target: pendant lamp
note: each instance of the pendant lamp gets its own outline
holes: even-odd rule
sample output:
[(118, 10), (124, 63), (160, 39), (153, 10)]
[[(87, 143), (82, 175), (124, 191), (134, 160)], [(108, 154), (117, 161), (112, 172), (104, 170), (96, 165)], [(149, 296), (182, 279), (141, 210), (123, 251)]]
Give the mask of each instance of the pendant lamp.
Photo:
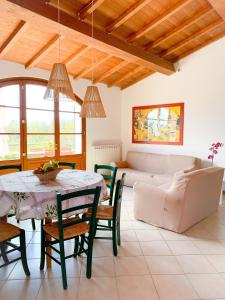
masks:
[[(93, 85), (91, 85), (87, 87), (87, 88), (83, 102), (81, 109), (80, 116), (83, 118), (105, 118), (106, 116), (105, 112), (100, 95), (99, 91), (97, 86)], [(93, 16), (94, 10), (92, 10), (92, 40), (94, 37), (94, 31), (93, 33), (94, 28), (93, 24), (94, 18)], [(92, 70), (92, 83), (94, 77), (93, 68)], [(93, 59), (93, 55), (92, 57), (92, 66), (94, 62)], [(94, 0), (93, 2), (92, 0), (92, 6), (93, 4)]]
[(98, 88), (96, 86), (90, 85), (92, 86), (88, 86), (86, 92), (84, 99), (83, 104), (81, 108), (80, 116), (83, 118), (105, 118), (106, 116), (105, 112), (101, 99)]
[(58, 15), (59, 35), (58, 56), (58, 62), (53, 64), (53, 65), (48, 83), (46, 91), (44, 97), (44, 99), (54, 100), (55, 98), (55, 94), (59, 96), (60, 94), (61, 98), (68, 98), (72, 100), (75, 100), (75, 98), (71, 84), (67, 70), (65, 64), (60, 62), (60, 4), (59, 0), (58, 1)]
[(51, 72), (46, 91), (44, 97), (46, 99), (53, 99), (54, 101), (54, 93), (59, 94), (61, 94), (63, 98), (68, 98), (74, 100), (74, 95), (65, 64), (61, 63), (54, 63)]

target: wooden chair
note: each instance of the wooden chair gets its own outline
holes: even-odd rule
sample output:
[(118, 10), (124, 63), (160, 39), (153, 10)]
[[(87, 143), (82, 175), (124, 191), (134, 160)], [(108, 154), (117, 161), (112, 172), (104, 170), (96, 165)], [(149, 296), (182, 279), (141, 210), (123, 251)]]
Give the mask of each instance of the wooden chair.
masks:
[(75, 169), (76, 167), (76, 163), (68, 162), (59, 162), (59, 166), (64, 166), (72, 168), (70, 169)]
[[(30, 272), (27, 264), (26, 251), (25, 231), (11, 224), (7, 223), (0, 222), (0, 251), (1, 249), (0, 256), (2, 258), (4, 262), (0, 267), (1, 268), (9, 264), (19, 260), (21, 259), (22, 261), (22, 265), (25, 273), (28, 277), (30, 274)], [(19, 251), (22, 255), (17, 258), (13, 259), (10, 262), (7, 256), (7, 254), (15, 251)], [(16, 245), (11, 242), (12, 238), (13, 239), (17, 237), (21, 238), (20, 239), (20, 246)], [(12, 248), (11, 250), (7, 250), (7, 246)]]
[[(95, 164), (94, 167), (94, 172), (96, 173), (100, 173), (98, 172), (99, 170), (101, 175), (102, 175), (105, 181), (106, 185), (109, 189), (109, 195), (107, 195), (103, 197), (103, 201), (109, 201), (109, 204), (112, 205), (113, 196), (114, 192), (115, 181), (116, 179), (117, 167), (115, 167), (107, 165), (101, 165)], [(110, 171), (110, 174), (101, 173), (101, 171)]]
[[(121, 205), (124, 182), (125, 173), (123, 173), (121, 179), (117, 181), (115, 194), (113, 206), (111, 205), (99, 205), (97, 211), (96, 215), (95, 232), (95, 234), (97, 230), (112, 231), (112, 237), (107, 237), (95, 236), (95, 239), (111, 239), (113, 243), (113, 253), (116, 257), (117, 255), (117, 245), (121, 246), (120, 229), (120, 221)], [(110, 223), (108, 222), (108, 225), (102, 225), (97, 221), (101, 221), (110, 221)], [(90, 217), (91, 213), (92, 213), (90, 208), (86, 214), (87, 217)]]
[[(11, 165), (4, 165), (0, 166), (0, 171), (7, 170), (16, 170), (20, 172), (22, 171), (22, 165), (20, 164), (15, 164)], [(33, 230), (36, 230), (35, 220), (33, 219), (31, 219), (32, 227)], [(15, 215), (10, 213), (8, 216), (9, 217), (11, 217)], [(19, 220), (17, 220), (17, 223), (19, 223)]]
[[(43, 225), (41, 229), (41, 256), (40, 269), (44, 269), (45, 258), (45, 254), (51, 258), (61, 266), (62, 279), (63, 283), (63, 288), (67, 289), (67, 280), (65, 260), (69, 258), (74, 257), (83, 253), (87, 254), (87, 265), (86, 274), (87, 278), (90, 278), (92, 273), (92, 254), (95, 224), (95, 219), (101, 188), (97, 187), (94, 189), (89, 189), (75, 192), (63, 195), (57, 192), (57, 207), (58, 221), (56, 222)], [(91, 203), (80, 205), (65, 209), (62, 208), (62, 206), (68, 207), (65, 202), (70, 201), (70, 199), (83, 196), (87, 196), (94, 200)], [(71, 239), (75, 239), (74, 253), (65, 257), (64, 241)], [(80, 218), (78, 215), (80, 210), (92, 208), (92, 213), (87, 217)], [(58, 260), (46, 251), (45, 247), (49, 247), (60, 255), (60, 261)], [(78, 216), (63, 219), (63, 215), (68, 213)], [(46, 241), (46, 235), (52, 236), (53, 240), (51, 241)], [(59, 243), (59, 250), (54, 247), (54, 245)], [(81, 240), (79, 242), (79, 236)]]

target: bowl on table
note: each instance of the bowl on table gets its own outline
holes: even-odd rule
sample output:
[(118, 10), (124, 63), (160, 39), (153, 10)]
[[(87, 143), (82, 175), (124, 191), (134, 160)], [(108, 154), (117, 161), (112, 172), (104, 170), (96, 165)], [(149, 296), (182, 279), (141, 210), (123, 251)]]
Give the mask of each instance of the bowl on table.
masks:
[(33, 173), (37, 178), (38, 176), (39, 181), (47, 183), (47, 182), (56, 180), (56, 178), (59, 173), (59, 172), (63, 169), (59, 168), (59, 163), (55, 161), (51, 160), (51, 161), (44, 163), (43, 163), (37, 168), (33, 171)]
[(43, 182), (48, 183), (50, 181), (55, 181), (57, 176), (62, 169), (61, 168), (58, 168), (54, 169), (50, 171), (42, 173), (37, 173), (33, 172), (33, 173), (37, 178), (38, 176), (39, 181), (45, 183)]

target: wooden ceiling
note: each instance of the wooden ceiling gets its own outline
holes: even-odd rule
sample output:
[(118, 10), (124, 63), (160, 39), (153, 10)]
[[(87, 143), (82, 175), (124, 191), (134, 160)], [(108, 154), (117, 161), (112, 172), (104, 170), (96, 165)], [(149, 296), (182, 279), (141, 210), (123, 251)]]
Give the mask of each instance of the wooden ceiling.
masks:
[[(66, 65), (69, 73), (76, 79), (84, 78), (91, 80), (95, 83), (102, 82), (109, 86), (117, 86), (123, 89), (156, 72), (160, 72), (169, 75), (175, 72), (174, 62), (192, 53), (225, 35), (225, 1), (221, 0), (75, 0), (60, 0), (60, 20), (61, 24), (60, 31), (57, 22), (57, 0), (0, 0), (0, 59), (13, 61), (23, 64), (27, 69), (35, 67), (51, 70), (52, 64), (58, 60), (58, 46), (60, 40), (60, 58)], [(94, 25), (94, 39), (91, 38), (92, 12)]]

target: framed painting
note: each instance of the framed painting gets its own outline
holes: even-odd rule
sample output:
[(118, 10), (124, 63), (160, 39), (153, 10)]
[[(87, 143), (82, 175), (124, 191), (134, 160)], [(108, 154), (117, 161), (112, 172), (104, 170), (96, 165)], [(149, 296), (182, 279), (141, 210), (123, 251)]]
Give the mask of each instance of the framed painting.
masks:
[(183, 137), (184, 115), (184, 103), (174, 103), (170, 104), (165, 104), (159, 105), (145, 106), (133, 107), (132, 116), (132, 143), (143, 143), (156, 144), (179, 145), (183, 145)]

